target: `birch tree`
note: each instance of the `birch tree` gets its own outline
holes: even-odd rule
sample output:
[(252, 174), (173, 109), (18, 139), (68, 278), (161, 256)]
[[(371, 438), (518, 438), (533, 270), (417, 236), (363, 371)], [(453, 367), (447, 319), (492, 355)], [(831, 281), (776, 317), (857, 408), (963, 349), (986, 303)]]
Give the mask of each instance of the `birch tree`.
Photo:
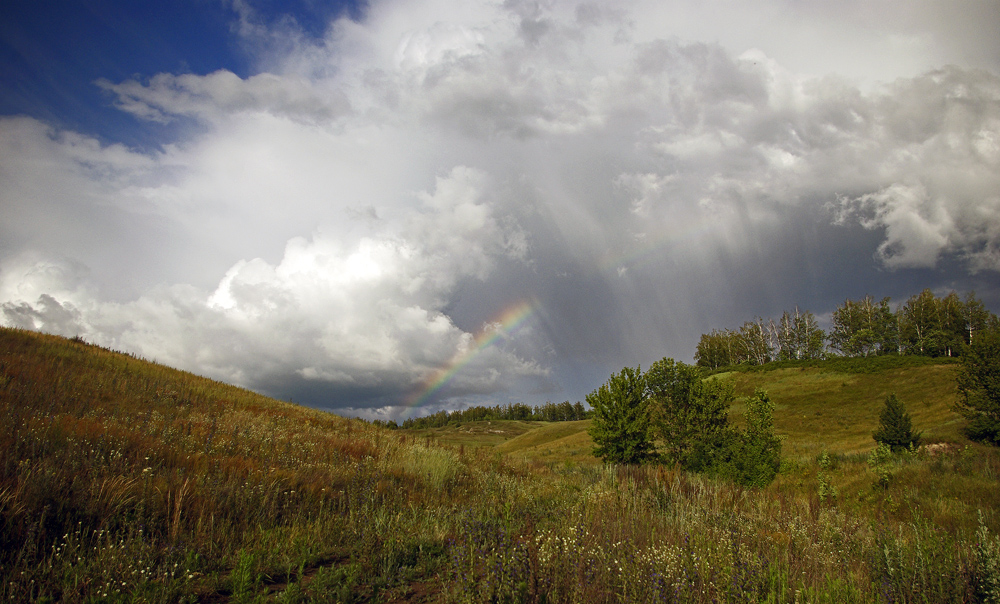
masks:
[(889, 305), (891, 299), (887, 297), (876, 303), (872, 296), (868, 295), (860, 301), (847, 300), (833, 312), (832, 328), (828, 337), (831, 347), (846, 356), (871, 356), (898, 351), (898, 335), (896, 318)]

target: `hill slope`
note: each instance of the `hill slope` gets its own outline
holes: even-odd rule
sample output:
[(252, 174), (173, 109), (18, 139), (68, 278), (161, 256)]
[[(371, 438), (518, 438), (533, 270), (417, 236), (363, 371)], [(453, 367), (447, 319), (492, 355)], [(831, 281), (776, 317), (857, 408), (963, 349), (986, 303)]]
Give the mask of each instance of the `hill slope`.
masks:
[[(872, 432), (877, 428), (879, 412), (886, 397), (893, 392), (898, 396), (913, 419), (914, 429), (922, 432), (927, 442), (968, 442), (961, 434), (962, 418), (951, 409), (957, 401), (956, 374), (959, 365), (951, 359), (930, 359), (915, 357), (887, 357), (877, 359), (802, 363), (797, 366), (775, 365), (773, 369), (731, 373), (738, 396), (750, 396), (756, 387), (765, 389), (776, 405), (774, 414), (776, 431), (785, 437), (782, 451), (789, 456), (815, 456), (824, 450), (845, 454), (865, 452), (873, 448)], [(736, 422), (742, 419), (743, 405), (733, 405), (732, 414)]]
[[(439, 447), (430, 440), (307, 409), (78, 342), (23, 331), (0, 329), (0, 599), (11, 601), (116, 602), (580, 602), (905, 601), (948, 602), (986, 598), (984, 587), (998, 581), (1000, 506), (997, 496), (1000, 459), (997, 450), (973, 445), (888, 459), (873, 467), (858, 457), (835, 455), (821, 466), (808, 459), (789, 464), (767, 490), (748, 490), (659, 467), (623, 468), (597, 465), (518, 463), (489, 447)], [(503, 445), (514, 451), (583, 447), (584, 423), (547, 426)]]
[[(245, 599), (245, 591), (306, 579), (332, 562), (362, 559), (369, 565), (401, 555), (412, 578), (427, 575), (440, 564), (440, 539), (423, 555), (427, 533), (400, 529), (408, 515), (395, 513), (384, 526), (399, 533), (391, 548), (370, 541), (372, 515), (421, 503), (432, 506), (463, 500), (454, 489), (475, 480), (475, 467), (449, 451), (413, 443), (365, 423), (282, 402), (241, 389), (79, 342), (25, 331), (0, 329), (0, 508), (4, 518), (0, 535), (0, 595), (9, 601), (126, 599), (175, 601), (179, 598)], [(351, 566), (313, 595), (328, 599), (339, 583), (361, 590), (361, 567)], [(407, 583), (398, 576), (367, 572), (363, 589), (392, 593)]]
[(580, 464), (596, 464), (600, 461), (591, 454), (595, 445), (587, 432), (592, 420), (580, 420), (568, 422), (560, 422), (543, 426), (505, 442), (496, 448), (503, 453), (517, 455), (543, 463), (564, 462), (569, 461)]
[[(889, 393), (896, 393), (913, 419), (914, 429), (922, 432), (924, 441), (969, 444), (961, 433), (962, 419), (952, 408), (957, 399), (955, 380), (958, 364), (950, 359), (930, 359), (910, 357), (858, 361), (837, 361), (777, 364), (771, 367), (717, 374), (716, 378), (733, 380), (738, 398), (730, 413), (731, 420), (738, 424), (742, 422), (744, 407), (740, 399), (750, 395), (758, 388), (766, 390), (776, 405), (774, 417), (776, 431), (783, 439), (783, 457), (795, 459), (811, 459), (823, 452), (848, 455), (868, 452), (874, 448), (872, 433), (877, 428), (879, 410)], [(500, 451), (543, 462), (596, 463), (591, 454), (594, 444), (587, 434), (590, 420), (545, 425), (511, 439), (498, 446)]]

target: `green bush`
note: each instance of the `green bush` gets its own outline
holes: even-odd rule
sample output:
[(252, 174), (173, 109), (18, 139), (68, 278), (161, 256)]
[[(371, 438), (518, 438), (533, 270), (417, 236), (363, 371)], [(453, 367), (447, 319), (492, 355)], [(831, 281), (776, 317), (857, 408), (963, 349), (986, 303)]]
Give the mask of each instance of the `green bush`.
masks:
[(746, 401), (747, 428), (743, 432), (734, 428), (728, 422), (729, 407), (734, 399), (733, 381), (714, 378), (703, 379), (699, 368), (665, 358), (652, 365), (646, 374), (645, 379), (656, 431), (660, 440), (662, 457), (665, 462), (678, 465), (684, 470), (718, 476), (748, 486), (764, 486), (773, 480), (780, 466), (780, 441), (774, 433), (773, 420), (774, 406), (766, 392), (759, 390)]
[(994, 329), (978, 335), (964, 352), (957, 380), (959, 399), (955, 409), (967, 419), (966, 434), (970, 439), (1000, 445), (1000, 330)]
[(718, 451), (712, 472), (720, 476), (746, 486), (765, 486), (773, 480), (781, 465), (781, 443), (773, 429), (773, 415), (774, 405), (765, 391), (759, 390), (746, 400), (746, 413), (747, 427), (745, 431), (733, 431), (722, 449)]
[(888, 488), (892, 475), (889, 469), (888, 464), (892, 457), (892, 453), (890, 447), (884, 443), (879, 443), (878, 445), (867, 458), (867, 463), (876, 474), (877, 478), (876, 483), (873, 484), (873, 488), (880, 488), (884, 490)]
[(702, 378), (699, 368), (665, 357), (652, 365), (645, 375), (646, 386), (653, 416), (655, 429), (662, 445), (662, 454), (665, 462), (678, 465), (687, 470), (697, 472), (705, 471), (712, 466), (719, 450), (726, 447), (731, 438), (728, 422), (728, 411), (734, 397), (732, 381)]
[(981, 601), (989, 603), (1000, 603), (1000, 539), (995, 535), (991, 535), (983, 519), (981, 510), (979, 516), (979, 528), (976, 535), (976, 542), (974, 551), (976, 566), (976, 583)]
[(653, 457), (654, 449), (649, 430), (648, 402), (645, 396), (645, 380), (639, 368), (634, 370), (626, 367), (617, 375), (612, 375), (608, 382), (587, 396), (586, 400), (593, 410), (593, 420), (589, 432), (595, 443), (594, 455), (609, 463), (630, 464), (639, 464), (647, 461)]

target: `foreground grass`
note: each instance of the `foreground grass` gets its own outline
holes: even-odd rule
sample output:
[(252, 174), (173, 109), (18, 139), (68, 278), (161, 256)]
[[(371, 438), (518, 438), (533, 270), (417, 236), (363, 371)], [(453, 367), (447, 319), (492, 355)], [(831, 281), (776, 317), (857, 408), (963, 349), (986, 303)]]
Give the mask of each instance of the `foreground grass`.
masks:
[(80, 343), (22, 331), (0, 330), (0, 596), (8, 601), (125, 602), (229, 601), (238, 602), (934, 602), (995, 601), (1000, 594), (997, 482), (1000, 460), (996, 450), (961, 443), (869, 463), (863, 454), (842, 453), (790, 460), (777, 481), (766, 490), (747, 490), (662, 468), (623, 468), (519, 461), (486, 447), (443, 447), (429, 440), (294, 406)]

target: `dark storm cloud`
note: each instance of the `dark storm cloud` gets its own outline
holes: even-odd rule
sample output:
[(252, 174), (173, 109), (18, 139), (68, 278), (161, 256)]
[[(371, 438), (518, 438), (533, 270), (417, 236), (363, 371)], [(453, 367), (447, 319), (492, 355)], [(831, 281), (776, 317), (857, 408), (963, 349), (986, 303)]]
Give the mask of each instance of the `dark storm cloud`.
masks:
[[(895, 30), (872, 24), (843, 49), (806, 45), (795, 55), (792, 23), (810, 27), (818, 40), (848, 42), (849, 26), (870, 10), (860, 5), (840, 17), (810, 3), (786, 15), (765, 2), (724, 17), (713, 3), (558, 3), (454, 4), (443, 2), (374, 2), (360, 22), (338, 19), (321, 36), (296, 34), (294, 23), (271, 29), (244, 3), (239, 23), (248, 44), (261, 39), (264, 73), (157, 74), (101, 83), (122, 109), (146, 120), (196, 119), (199, 129), (153, 153), (142, 153), (23, 118), (0, 119), (0, 200), (10, 216), (0, 262), (0, 296), (6, 324), (67, 333), (313, 405), (365, 414), (400, 414), (406, 406), (579, 399), (623, 365), (647, 364), (664, 355), (689, 360), (700, 333), (799, 306), (823, 316), (848, 296), (905, 296), (925, 288), (977, 289), (984, 300), (1000, 303), (1000, 80), (988, 63), (990, 40), (930, 45), (925, 39), (956, 40), (951, 20), (935, 31), (925, 11), (910, 12)], [(875, 67), (858, 62), (857, 47), (889, 50)], [(757, 43), (746, 45), (745, 23), (761, 20)], [(968, 52), (977, 68), (942, 64)], [(894, 55), (893, 43), (917, 51)]]

